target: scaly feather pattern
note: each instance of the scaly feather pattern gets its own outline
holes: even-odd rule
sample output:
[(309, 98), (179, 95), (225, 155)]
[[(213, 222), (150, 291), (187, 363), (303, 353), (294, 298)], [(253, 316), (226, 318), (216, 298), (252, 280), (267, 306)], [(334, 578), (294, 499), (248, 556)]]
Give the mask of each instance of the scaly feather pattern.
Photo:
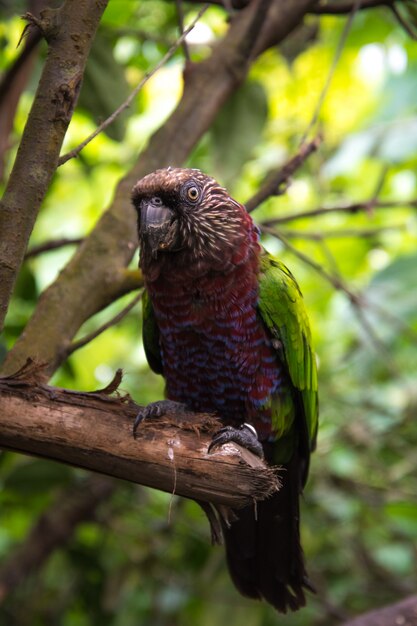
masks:
[(272, 499), (258, 504), (257, 516), (252, 506), (236, 513), (239, 519), (224, 529), (228, 562), (233, 581), (243, 594), (255, 598), (264, 598), (279, 610), (296, 609), (305, 603), (304, 588), (308, 586), (299, 536), (299, 493), (306, 480), (310, 454), (317, 432), (317, 377), (308, 321), (298, 286), (288, 269), (261, 249), (257, 230), (244, 207), (230, 197), (216, 181), (197, 170), (168, 168), (150, 174), (138, 182), (133, 191), (133, 201), (138, 213), (139, 236), (141, 244), (140, 263), (145, 279), (143, 338), (148, 361), (153, 369), (165, 377), (167, 398), (189, 405), (192, 410), (216, 412), (225, 423), (236, 427), (247, 421), (255, 426), (269, 462), (283, 466), (283, 487)]

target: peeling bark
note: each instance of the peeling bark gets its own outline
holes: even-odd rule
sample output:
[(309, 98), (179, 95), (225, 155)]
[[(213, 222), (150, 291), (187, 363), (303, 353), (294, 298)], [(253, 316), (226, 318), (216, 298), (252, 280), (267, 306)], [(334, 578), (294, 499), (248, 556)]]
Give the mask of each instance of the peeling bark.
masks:
[(109, 396), (106, 390), (100, 392), (86, 393), (54, 388), (38, 384), (31, 377), (0, 378), (0, 447), (65, 463), (206, 502), (236, 508), (244, 506), (271, 495), (280, 486), (275, 469), (266, 466), (258, 457), (234, 444), (228, 444), (208, 455), (207, 450), (212, 434), (221, 427), (219, 421), (211, 415), (185, 413), (183, 417), (169, 415), (144, 422), (138, 430), (136, 440), (132, 433), (133, 421), (140, 408), (127, 396)]

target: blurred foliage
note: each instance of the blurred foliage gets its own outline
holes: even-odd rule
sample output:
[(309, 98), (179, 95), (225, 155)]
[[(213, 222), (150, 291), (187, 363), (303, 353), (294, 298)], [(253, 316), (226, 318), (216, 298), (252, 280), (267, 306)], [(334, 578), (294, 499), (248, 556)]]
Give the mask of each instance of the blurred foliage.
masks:
[[(416, 169), (417, 161), (417, 47), (384, 9), (357, 13), (319, 116), (325, 139), (322, 149), (304, 165), (284, 196), (268, 199), (253, 216), (259, 221), (310, 209), (373, 200), (396, 201), (392, 207), (367, 209), (356, 214), (333, 212), (281, 226), (295, 247), (334, 277), (333, 285), (271, 235), (264, 242), (288, 264), (302, 287), (311, 316), (320, 368), (321, 431), (302, 508), (303, 541), (311, 578), (319, 590), (303, 611), (281, 619), (290, 626), (335, 624), (343, 618), (404, 596), (417, 588), (417, 512), (415, 479), (417, 474), (417, 360), (416, 356), (417, 304), (416, 208), (406, 203), (417, 197)], [(13, 593), (0, 612), (0, 626), (55, 624), (66, 626), (195, 625), (218, 624), (268, 626), (278, 622), (271, 607), (242, 599), (233, 588), (225, 568), (223, 549), (210, 547), (206, 520), (195, 504), (121, 482), (113, 497), (101, 505), (95, 521), (81, 524), (72, 538), (51, 556), (46, 565)], [(310, 121), (328, 75), (345, 19), (322, 17), (318, 31), (282, 52), (273, 48), (254, 64), (248, 81), (228, 103), (187, 163), (214, 174), (243, 202), (256, 191), (264, 175), (294, 153)], [(153, 131), (162, 124), (182, 93), (182, 50), (148, 83), (122, 119), (85, 148), (80, 158), (60, 168), (45, 200), (31, 240), (33, 245), (55, 238), (87, 235), (111, 199), (115, 185), (129, 168)], [(120, 0), (110, 3), (88, 67), (82, 97), (66, 137), (64, 152), (74, 147), (125, 98), (127, 92), (155, 65), (178, 35), (174, 2)], [(108, 383), (119, 366), (126, 372), (122, 386), (141, 404), (162, 397), (163, 382), (149, 371), (140, 341), (139, 306), (117, 326), (111, 328), (70, 358), (53, 378), (54, 385), (89, 390)], [(79, 480), (83, 472), (2, 452), (0, 459), (0, 559), (2, 563), (24, 539), (36, 517), (50, 505), (58, 491)], [(24, 265), (9, 312), (3, 353), (21, 333), (43, 289), (55, 278), (74, 250), (65, 248), (33, 258)], [(213, 6), (190, 37), (190, 52), (196, 61), (209, 54), (209, 44), (226, 31), (225, 13)], [(8, 2), (2, 2), (0, 71), (13, 61), (22, 26)], [(28, 113), (42, 62), (41, 54), (32, 79), (20, 102), (9, 159), (9, 169)], [(85, 324), (78, 336), (90, 332), (126, 305), (132, 296), (126, 296)], [(334, 285), (341, 276), (352, 291), (360, 290), (365, 299), (360, 306)], [(373, 230), (366, 236), (359, 236), (362, 229)]]

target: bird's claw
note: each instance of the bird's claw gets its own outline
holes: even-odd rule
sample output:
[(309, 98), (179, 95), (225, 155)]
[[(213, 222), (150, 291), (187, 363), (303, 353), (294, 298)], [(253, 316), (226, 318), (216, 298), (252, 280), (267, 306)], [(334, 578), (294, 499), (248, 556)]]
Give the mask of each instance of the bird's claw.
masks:
[(231, 426), (227, 426), (221, 429), (214, 435), (207, 451), (210, 452), (215, 448), (229, 442), (233, 442), (252, 452), (257, 456), (261, 458), (264, 457), (262, 445), (259, 441), (255, 428), (250, 424), (244, 423), (238, 429)]
[(186, 406), (181, 403), (169, 400), (161, 400), (149, 404), (141, 409), (136, 416), (133, 427), (133, 436), (136, 438), (138, 428), (145, 419), (162, 417), (165, 413), (184, 413), (186, 410)]

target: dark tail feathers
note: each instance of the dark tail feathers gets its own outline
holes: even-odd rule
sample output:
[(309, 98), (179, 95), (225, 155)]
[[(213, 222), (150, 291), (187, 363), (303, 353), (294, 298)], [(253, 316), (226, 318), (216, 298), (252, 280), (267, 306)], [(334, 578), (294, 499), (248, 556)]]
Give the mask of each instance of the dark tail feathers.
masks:
[(300, 543), (299, 522), (299, 501), (300, 481), (298, 460), (296, 456), (285, 468), (282, 475), (282, 487), (274, 496), (264, 501), (236, 512), (238, 519), (228, 527), (223, 523), (223, 532), (225, 540), (228, 565), (232, 580), (239, 591), (245, 596), (257, 599), (264, 599), (281, 612), (286, 613), (288, 609), (295, 611), (306, 604), (304, 589), (314, 590), (309, 583), (305, 569), (303, 553)]

